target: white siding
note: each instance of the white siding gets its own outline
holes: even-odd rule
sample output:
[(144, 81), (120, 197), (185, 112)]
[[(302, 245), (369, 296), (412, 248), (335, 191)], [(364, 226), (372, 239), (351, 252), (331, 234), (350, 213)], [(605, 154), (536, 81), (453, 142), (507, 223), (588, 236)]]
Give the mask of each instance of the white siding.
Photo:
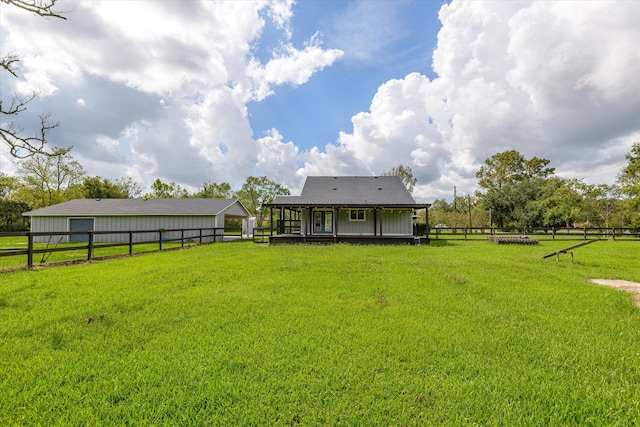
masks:
[(382, 235), (396, 235), (400, 236), (405, 235), (413, 235), (412, 211), (408, 210), (403, 211), (395, 210), (386, 210), (382, 212)]
[(239, 202), (236, 201), (222, 212), (223, 213), (227, 215), (233, 216), (237, 216), (241, 217), (246, 218), (247, 214), (247, 213), (242, 207)]
[[(95, 235), (94, 242), (126, 242), (129, 238), (127, 231), (184, 229), (193, 228), (217, 228), (215, 214), (205, 216), (121, 216), (95, 217), (94, 231), (123, 231), (123, 234), (115, 234)], [(69, 232), (69, 217), (31, 217), (31, 232)], [(133, 237), (135, 242), (155, 240), (159, 238), (157, 231), (149, 233), (136, 233)], [(184, 238), (198, 239), (199, 234), (198, 230), (185, 233)], [(163, 236), (169, 239), (180, 238), (181, 232), (168, 232)], [(49, 241), (49, 236), (43, 236), (33, 239), (38, 243), (45, 243)], [(205, 234), (212, 234), (213, 230), (207, 230)], [(64, 242), (69, 241), (65, 235)], [(210, 238), (203, 241), (211, 241)]]
[[(68, 232), (68, 217), (31, 217), (31, 232)], [(34, 238), (34, 242), (39, 243), (58, 242), (61, 237), (63, 237), (63, 242), (68, 242), (68, 236), (57, 236), (53, 236), (41, 236)]]
[(365, 209), (365, 221), (350, 221), (350, 209), (340, 209), (338, 213), (338, 221), (337, 230), (339, 235), (374, 235), (374, 213), (373, 209)]
[[(340, 209), (338, 215), (338, 235), (369, 236), (377, 235), (400, 236), (413, 235), (412, 210), (379, 210), (374, 214), (374, 209), (365, 209), (365, 221), (350, 221), (350, 209)], [(376, 225), (374, 230), (374, 215), (375, 217)]]
[[(365, 221), (350, 221), (350, 209), (345, 208), (337, 210), (337, 235), (344, 236), (373, 236), (382, 234), (382, 236), (413, 236), (412, 210), (379, 210), (374, 214), (374, 209), (365, 209)], [(310, 234), (309, 225), (309, 221), (310, 209), (303, 209), (301, 217), (301, 234)], [(374, 230), (374, 215), (376, 222), (376, 226)]]

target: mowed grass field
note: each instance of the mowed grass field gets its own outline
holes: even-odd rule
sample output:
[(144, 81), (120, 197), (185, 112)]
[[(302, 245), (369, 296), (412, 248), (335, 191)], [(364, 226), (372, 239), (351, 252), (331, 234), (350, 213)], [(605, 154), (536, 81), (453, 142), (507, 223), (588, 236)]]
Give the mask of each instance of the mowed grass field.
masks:
[(482, 425), (523, 426), (536, 425), (635, 425), (640, 418), (640, 309), (633, 305), (631, 294), (589, 283), (590, 278), (622, 279), (640, 282), (640, 242), (599, 242), (576, 249), (574, 264), (568, 255), (542, 260), (542, 255), (569, 245), (565, 242), (545, 242), (531, 247), (456, 241), (417, 246), (267, 246), (248, 242), (217, 244), (82, 264), (0, 274), (0, 425)]

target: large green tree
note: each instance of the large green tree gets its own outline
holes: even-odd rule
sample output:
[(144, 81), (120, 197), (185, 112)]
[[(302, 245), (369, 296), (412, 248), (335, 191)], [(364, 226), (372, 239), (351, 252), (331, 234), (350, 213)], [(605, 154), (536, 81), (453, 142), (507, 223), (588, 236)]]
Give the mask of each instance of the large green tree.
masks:
[(635, 227), (640, 227), (640, 142), (635, 142), (630, 152), (625, 156), (629, 163), (623, 168), (617, 179), (617, 183), (621, 192), (626, 198), (625, 203), (628, 214), (628, 220), (631, 225)]
[(555, 168), (548, 167), (551, 160), (534, 157), (530, 159), (526, 159), (522, 154), (515, 150), (511, 150), (500, 153), (498, 153), (485, 160), (484, 165), (480, 167), (476, 175), (479, 180), (478, 185), (487, 190), (501, 190), (503, 187), (515, 184), (529, 179), (542, 178), (546, 178), (554, 174)]
[(29, 211), (30, 207), (24, 202), (5, 199), (0, 199), (0, 232), (23, 231), (28, 230), (28, 222), (25, 217), (22, 216), (23, 213)]
[(21, 187), (14, 192), (13, 199), (22, 201), (35, 208), (48, 206), (72, 199), (82, 197), (82, 190), (81, 186), (85, 173), (80, 163), (76, 161), (70, 153), (71, 148), (53, 148), (52, 156), (37, 154), (20, 161), (18, 165), (18, 172), (21, 177)]
[(5, 231), (22, 231), (28, 229), (28, 223), (22, 215), (22, 213), (29, 211), (31, 207), (23, 202), (10, 199), (14, 192), (18, 189), (20, 185), (17, 178), (0, 172), (0, 232)]
[(289, 195), (290, 191), (285, 187), (271, 180), (264, 176), (259, 177), (249, 176), (238, 192), (236, 192), (236, 196), (249, 212), (255, 215), (258, 226), (263, 224), (267, 215), (267, 209), (264, 205), (272, 202), (276, 195)]
[(230, 184), (226, 182), (219, 183), (211, 182), (206, 182), (203, 184), (203, 188), (200, 189), (192, 196), (198, 198), (234, 198), (234, 193)]
[[(604, 184), (598, 184), (594, 185), (585, 185), (583, 209), (586, 216), (588, 225), (599, 227), (610, 227), (612, 222), (617, 215), (620, 207), (620, 201), (617, 196), (615, 187)], [(618, 222), (612, 225), (620, 225)]]
[(543, 226), (556, 227), (572, 227), (575, 223), (586, 221), (586, 216), (584, 210), (584, 195), (587, 186), (583, 181), (576, 179), (569, 180), (554, 176), (544, 182), (543, 186), (537, 200), (528, 204), (541, 213)]
[(82, 183), (83, 198), (103, 198), (108, 199), (134, 198), (141, 193), (141, 185), (138, 183), (133, 181), (130, 177), (117, 179), (115, 182), (99, 176), (86, 177)]
[(640, 198), (640, 142), (634, 143), (630, 152), (625, 156), (629, 163), (622, 170), (617, 178), (617, 182), (623, 194), (630, 198)]
[(145, 194), (143, 197), (148, 199), (171, 198), (186, 198), (189, 196), (188, 191), (175, 182), (167, 183), (164, 182), (159, 179), (156, 179), (151, 186), (151, 192)]
[(556, 168), (548, 167), (550, 160), (536, 157), (527, 159), (516, 150), (510, 150), (493, 155), (487, 159), (476, 174), (479, 186), (483, 189), (476, 193), (485, 209), (490, 209), (495, 222), (501, 227), (510, 226), (527, 227), (541, 225), (542, 220), (540, 211), (534, 211), (528, 205), (539, 197), (546, 181), (554, 174)]
[(407, 166), (401, 164), (388, 171), (383, 171), (382, 176), (399, 176), (409, 192), (412, 194), (416, 184), (418, 180), (414, 176), (411, 168)]
[(19, 187), (19, 183), (17, 178), (12, 176), (7, 175), (0, 171), (0, 199), (9, 197), (13, 191), (14, 191)]

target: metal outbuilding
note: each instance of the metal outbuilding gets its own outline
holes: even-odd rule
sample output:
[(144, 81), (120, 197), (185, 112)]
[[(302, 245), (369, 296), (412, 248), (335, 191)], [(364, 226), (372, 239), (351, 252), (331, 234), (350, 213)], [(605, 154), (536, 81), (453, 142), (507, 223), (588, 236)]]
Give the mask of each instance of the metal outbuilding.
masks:
[[(149, 230), (222, 229), (227, 219), (239, 219), (243, 221), (243, 230), (251, 215), (238, 199), (197, 198), (182, 198), (180, 199), (77, 199), (24, 213), (23, 216), (30, 218), (30, 232), (53, 233), (57, 232), (120, 231), (124, 232)], [(123, 234), (96, 234), (94, 242), (112, 242), (121, 241), (128, 237)], [(139, 232), (134, 239), (144, 241), (154, 239), (153, 235)], [(78, 239), (86, 239), (87, 235), (77, 235), (63, 236), (62, 242)], [(48, 236), (36, 236), (35, 242), (45, 243), (51, 238)], [(168, 233), (167, 238), (176, 238)]]

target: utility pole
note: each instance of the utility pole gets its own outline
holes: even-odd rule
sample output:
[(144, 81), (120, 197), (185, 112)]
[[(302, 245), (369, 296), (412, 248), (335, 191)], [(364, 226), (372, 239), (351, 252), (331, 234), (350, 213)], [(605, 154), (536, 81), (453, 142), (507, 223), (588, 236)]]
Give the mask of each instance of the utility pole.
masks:
[(456, 190), (456, 186), (454, 186), (454, 198), (453, 202), (454, 206), (454, 212), (457, 212), (456, 197), (457, 199)]

